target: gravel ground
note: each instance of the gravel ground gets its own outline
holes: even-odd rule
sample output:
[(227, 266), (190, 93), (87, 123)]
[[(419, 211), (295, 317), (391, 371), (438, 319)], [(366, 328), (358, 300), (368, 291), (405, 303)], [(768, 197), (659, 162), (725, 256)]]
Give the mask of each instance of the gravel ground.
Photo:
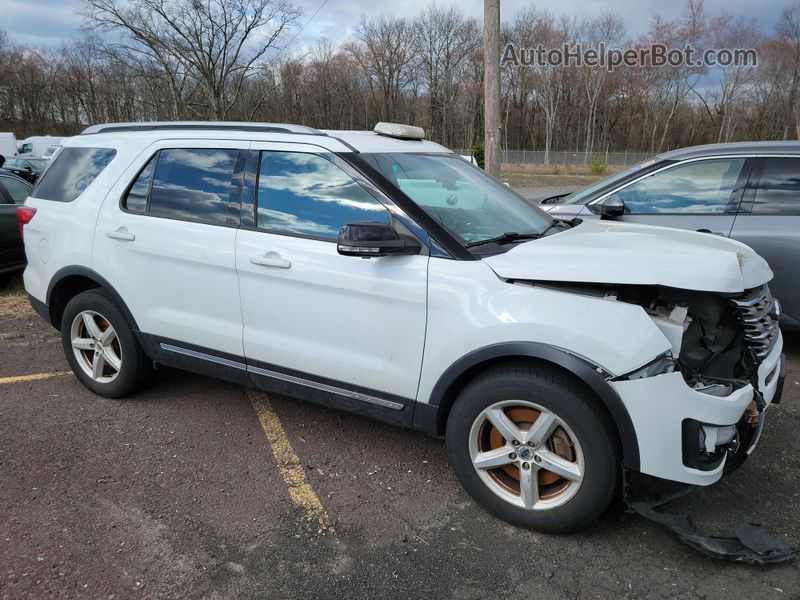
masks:
[[(442, 441), (276, 395), (270, 400), (310, 484), (329, 516), (333, 530), (320, 534), (293, 501), (244, 388), (164, 368), (153, 386), (128, 401), (111, 401), (92, 395), (69, 374), (40, 380), (0, 385), (0, 598), (379, 598), (690, 598), (800, 598), (800, 571), (795, 564), (758, 568), (708, 560), (647, 521), (615, 508), (584, 533), (558, 538), (515, 528), (486, 514), (471, 501), (454, 478)], [(761, 521), (794, 543), (800, 542), (800, 451), (796, 442), (800, 421), (800, 338), (788, 338), (789, 373), (783, 404), (770, 408), (762, 443), (750, 460), (732, 476), (675, 504), (709, 530), (728, 532), (742, 521)], [(57, 334), (21, 303), (0, 297), (0, 377), (67, 370)]]

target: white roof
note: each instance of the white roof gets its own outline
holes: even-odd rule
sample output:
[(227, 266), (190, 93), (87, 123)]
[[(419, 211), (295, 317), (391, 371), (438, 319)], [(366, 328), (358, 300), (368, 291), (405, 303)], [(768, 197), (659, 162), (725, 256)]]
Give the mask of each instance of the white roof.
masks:
[(96, 136), (102, 136), (106, 143), (114, 144), (138, 140), (146, 145), (159, 140), (170, 139), (203, 139), (216, 138), (230, 140), (266, 141), (304, 143), (320, 147), (322, 151), (343, 152), (357, 151), (371, 153), (383, 152), (394, 153), (410, 152), (443, 153), (452, 151), (440, 145), (426, 140), (404, 140), (380, 135), (370, 131), (348, 130), (319, 130), (300, 125), (276, 123), (220, 122), (207, 122), (188, 121), (178, 122), (113, 123), (90, 126), (80, 135), (70, 139), (66, 145), (94, 146), (98, 143)]

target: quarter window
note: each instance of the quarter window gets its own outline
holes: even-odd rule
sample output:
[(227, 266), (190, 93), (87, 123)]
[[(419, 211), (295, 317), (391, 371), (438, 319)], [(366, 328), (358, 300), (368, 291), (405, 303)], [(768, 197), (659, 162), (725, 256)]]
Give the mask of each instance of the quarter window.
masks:
[(800, 215), (800, 158), (763, 158), (762, 168), (755, 192), (752, 210), (752, 214), (777, 215)]
[(625, 201), (626, 212), (633, 214), (696, 214), (723, 213), (728, 208), (739, 175), (745, 162), (745, 158), (731, 158), (693, 161), (657, 172), (623, 188), (615, 193)]
[(36, 198), (64, 202), (74, 201), (100, 174), (116, 155), (115, 149), (100, 148), (70, 147), (64, 149), (55, 159), (39, 180), (35, 190)]
[[(149, 215), (216, 224), (226, 224), (233, 177), (238, 151), (222, 149), (166, 149), (159, 152), (150, 193), (148, 211)], [(144, 184), (137, 181), (131, 191), (135, 189), (133, 202), (140, 207), (142, 202), (135, 194), (141, 194)]]
[(128, 192), (124, 202), (124, 208), (130, 212), (145, 213), (147, 209), (147, 203), (152, 179), (155, 168), (156, 157), (153, 157), (142, 170)]
[(389, 211), (346, 173), (327, 159), (313, 154), (292, 152), (264, 151), (261, 156), (258, 186), (257, 226), (268, 231), (327, 239), (336, 239), (342, 225), (351, 222), (389, 222)]

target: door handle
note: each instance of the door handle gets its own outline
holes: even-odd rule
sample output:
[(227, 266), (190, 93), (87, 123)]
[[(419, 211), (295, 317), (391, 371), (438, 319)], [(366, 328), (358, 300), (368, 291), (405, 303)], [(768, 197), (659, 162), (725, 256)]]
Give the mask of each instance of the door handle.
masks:
[(286, 269), (291, 268), (291, 261), (281, 258), (280, 254), (274, 251), (268, 251), (264, 255), (254, 256), (250, 258), (250, 262), (255, 265), (267, 267)]
[(105, 232), (108, 238), (124, 241), (135, 241), (135, 235), (131, 233), (124, 227), (120, 227), (115, 230)]
[(712, 231), (711, 230), (704, 228), (703, 228), (695, 230), (698, 232), (705, 233), (726, 237), (725, 233)]

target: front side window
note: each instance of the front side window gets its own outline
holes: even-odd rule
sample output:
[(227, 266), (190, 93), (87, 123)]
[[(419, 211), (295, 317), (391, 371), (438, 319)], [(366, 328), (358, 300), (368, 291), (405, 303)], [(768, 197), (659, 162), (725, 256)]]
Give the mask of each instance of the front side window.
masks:
[(318, 155), (298, 152), (264, 151), (261, 155), (258, 184), (257, 212), (256, 219), (258, 228), (272, 232), (335, 240), (343, 224), (354, 222), (389, 222), (390, 215), (387, 209), (346, 173), (327, 159)]
[(456, 156), (448, 154), (423, 154), (398, 153), (394, 154), (367, 154), (361, 155), (376, 168), (395, 186), (424, 210), (435, 220), (463, 243), (478, 242), (509, 233), (529, 234), (534, 235), (542, 232), (554, 221), (545, 212), (529, 204), (507, 186), (489, 177), (482, 171)]
[(39, 180), (35, 190), (35, 197), (43, 199), (64, 202), (70, 202), (76, 199), (98, 176), (112, 160), (116, 154), (115, 149), (103, 148), (68, 147), (64, 149), (55, 159)]
[[(226, 224), (234, 171), (238, 154), (238, 150), (218, 149), (166, 149), (159, 152), (155, 166), (149, 199), (148, 214), (155, 216), (217, 224)], [(133, 204), (141, 208), (144, 185), (137, 181), (131, 191), (135, 189)]]
[(635, 214), (678, 214), (683, 213), (696, 214), (723, 213), (729, 205), (738, 178), (746, 159), (742, 158), (729, 158), (692, 161), (655, 173), (625, 187), (615, 193), (624, 200), (626, 213)]
[(755, 192), (752, 209), (752, 214), (773, 215), (800, 215), (800, 158), (787, 158), (771, 157), (762, 159), (761, 171)]
[(12, 198), (15, 204), (23, 204), (30, 193), (31, 187), (25, 183), (16, 179), (9, 177), (0, 177), (0, 184), (5, 188)]
[(18, 148), (18, 152), (21, 154), (25, 154), (30, 153), (33, 151), (33, 146), (31, 143), (27, 143), (22, 145)]

